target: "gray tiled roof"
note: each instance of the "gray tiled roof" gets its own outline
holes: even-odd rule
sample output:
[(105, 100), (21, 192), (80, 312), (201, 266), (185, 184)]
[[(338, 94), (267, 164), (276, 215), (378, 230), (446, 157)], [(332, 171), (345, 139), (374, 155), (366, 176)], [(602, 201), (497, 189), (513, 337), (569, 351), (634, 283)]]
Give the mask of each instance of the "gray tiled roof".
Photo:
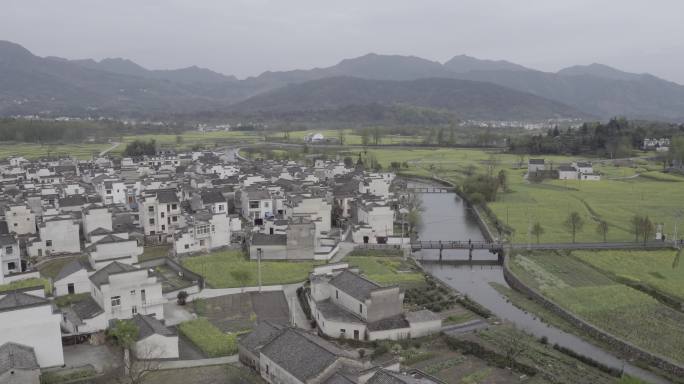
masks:
[(84, 299), (72, 304), (70, 308), (81, 320), (90, 319), (95, 317), (103, 312), (103, 310), (92, 297), (88, 295)]
[(16, 239), (13, 235), (7, 234), (2, 234), (4, 235), (0, 235), (0, 246), (16, 245), (17, 244), (17, 240)]
[(96, 272), (90, 276), (90, 280), (98, 287), (109, 282), (109, 275), (118, 273), (134, 271), (140, 270), (139, 269), (127, 264), (123, 264), (115, 261), (109, 264)]
[(287, 235), (278, 234), (270, 235), (271, 234), (254, 233), (250, 244), (257, 246), (278, 245), (287, 245)]
[(69, 276), (74, 273), (83, 269), (88, 269), (84, 265), (80, 260), (73, 260), (62, 268), (57, 275), (54, 280), (57, 281)]
[(74, 206), (78, 206), (85, 205), (87, 202), (86, 197), (82, 195), (73, 195), (63, 198), (59, 199), (59, 207)]
[(258, 323), (252, 332), (240, 339), (239, 343), (251, 352), (256, 354), (261, 348), (263, 346), (269, 342), (280, 333), (283, 328), (282, 326), (267, 321), (263, 321)]
[(8, 342), (0, 346), (0, 375), (10, 370), (17, 369), (28, 370), (39, 369), (39, 366), (37, 362), (33, 348), (23, 345), (11, 342)]
[(12, 291), (7, 293), (6, 293), (4, 297), (0, 298), (0, 311), (10, 310), (17, 309), (24, 307), (36, 306), (48, 304), (50, 302), (46, 299), (41, 297), (28, 294), (23, 292), (17, 291)]
[(362, 318), (355, 314), (347, 310), (340, 306), (333, 304), (330, 299), (328, 299), (316, 303), (317, 308), (322, 314), (326, 319), (338, 321), (348, 323), (354, 323), (361, 324), (365, 323)]
[(382, 286), (348, 270), (345, 270), (330, 280), (330, 285), (331, 285), (348, 294), (359, 301), (365, 301), (365, 299), (369, 298), (372, 291)]
[[(317, 375), (337, 361), (337, 356), (332, 350), (336, 349), (331, 344), (323, 341), (315, 342), (300, 331), (288, 328), (261, 349), (261, 353), (266, 356), (275, 363), (289, 373), (301, 381), (306, 382)], [(325, 343), (330, 344), (328, 349)]]
[(204, 204), (224, 203), (226, 202), (226, 198), (218, 191), (206, 191), (201, 193), (201, 199)]
[(339, 373), (335, 373), (330, 377), (321, 384), (355, 384), (356, 382)]
[(370, 323), (368, 323), (367, 327), (369, 331), (376, 331), (396, 329), (407, 328), (410, 326), (408, 322), (405, 318), (403, 314), (383, 319)]
[(136, 314), (132, 319), (138, 327), (139, 331), (138, 340), (144, 339), (154, 334), (165, 336), (174, 336), (178, 335), (175, 332), (168, 328), (160, 321), (151, 315), (144, 315)]

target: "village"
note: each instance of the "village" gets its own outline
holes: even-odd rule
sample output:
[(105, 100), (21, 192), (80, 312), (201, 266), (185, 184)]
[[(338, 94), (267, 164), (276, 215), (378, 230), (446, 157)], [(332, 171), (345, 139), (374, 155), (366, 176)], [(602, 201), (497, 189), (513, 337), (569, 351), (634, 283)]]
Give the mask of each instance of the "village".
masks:
[[(396, 360), (374, 361), (361, 350), (342, 348), (334, 340), (404, 340), (436, 334), (442, 330), (442, 317), (422, 307), (408, 311), (404, 305), (404, 289), (395, 284), (382, 285), (366, 277), (363, 271), (341, 260), (358, 246), (399, 250), (410, 241), (406, 221), (405, 193), (395, 193), (393, 172), (368, 172), (337, 159), (313, 159), (310, 165), (287, 162), (237, 162), (233, 151), (174, 153), (166, 151), (157, 155), (113, 160), (104, 156), (87, 161), (68, 158), (29, 161), (15, 156), (2, 164), (2, 195), (0, 301), (0, 357), (10, 365), (0, 375), (13, 383), (39, 383), (43, 375), (88, 364), (101, 374), (117, 361), (106, 340), (122, 321), (134, 322), (138, 331), (121, 364), (129, 373), (150, 361), (160, 364), (184, 361), (196, 351), (178, 331), (198, 317), (188, 309), (191, 305), (234, 295), (262, 307), (254, 329), (238, 338), (239, 361), (272, 383), (385, 383), (388, 378), (424, 383), (442, 382), (425, 373), (406, 374)], [(185, 267), (183, 260), (224, 250), (244, 251), (249, 263), (258, 265), (258, 284), (230, 289), (211, 289), (202, 275)], [(272, 286), (261, 283), (261, 262), (312, 263), (305, 284)], [(148, 250), (163, 250), (159, 255), (148, 256)]]

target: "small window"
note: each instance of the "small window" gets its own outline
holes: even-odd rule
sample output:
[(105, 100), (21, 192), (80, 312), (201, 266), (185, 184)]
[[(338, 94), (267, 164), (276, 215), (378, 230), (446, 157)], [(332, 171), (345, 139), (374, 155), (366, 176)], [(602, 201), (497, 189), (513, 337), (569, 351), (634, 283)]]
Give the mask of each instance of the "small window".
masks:
[(200, 245), (200, 246), (204, 246), (205, 244), (205, 240), (201, 240), (199, 241)]
[(111, 193), (112, 195), (112, 191), (108, 189), (107, 191), (106, 189), (106, 194), (110, 195)]
[(362, 313), (363, 313), (363, 305), (361, 304), (359, 304), (359, 312)]
[(149, 224), (153, 224), (151, 225), (155, 224), (155, 220), (154, 218), (150, 218), (149, 220)]
[(7, 268), (10, 270), (14, 270), (16, 268), (16, 264), (14, 262), (10, 262), (7, 264)]
[(5, 249), (5, 253), (8, 254), (8, 255), (13, 253), (13, 247), (11, 246), (7, 246)]
[(177, 216), (173, 216), (172, 218), (172, 222), (177, 222), (178, 218)]
[(161, 228), (162, 231), (166, 229), (166, 226), (164, 225), (162, 225)]
[(336, 290), (336, 299), (339, 299), (339, 292), (340, 291)]
[(184, 249), (189, 249), (189, 244), (185, 244), (184, 247)]
[(154, 212), (154, 206), (149, 206), (148, 209), (149, 212)]
[(137, 314), (137, 306), (133, 305), (135, 306), (132, 306), (131, 311), (133, 315)]
[(141, 293), (141, 301), (144, 305), (146, 302), (146, 293), (145, 289), (142, 289), (140, 293)]
[(119, 296), (115, 296), (111, 297), (111, 306), (114, 307), (119, 307), (121, 304), (121, 297)]
[(172, 204), (172, 209), (175, 210), (177, 209), (177, 204)]
[(131, 296), (133, 296), (137, 293), (136, 292), (135, 290), (131, 290), (130, 293)]
[[(19, 226), (17, 225), (19, 224), (15, 222), (13, 225), (15, 227)], [(27, 220), (28, 222), (28, 219)]]
[(161, 212), (160, 217), (163, 218), (165, 217), (165, 213), (163, 212)]
[(47, 247), (51, 247), (52, 245), (52, 240), (46, 240), (45, 244)]

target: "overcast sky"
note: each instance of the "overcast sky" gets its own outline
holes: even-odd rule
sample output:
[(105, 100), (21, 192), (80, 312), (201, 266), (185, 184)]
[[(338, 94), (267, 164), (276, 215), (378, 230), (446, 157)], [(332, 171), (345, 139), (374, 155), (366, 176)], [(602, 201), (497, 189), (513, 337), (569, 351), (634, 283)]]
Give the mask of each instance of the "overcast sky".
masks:
[(599, 62), (634, 72), (647, 72), (684, 84), (684, 0), (337, 0), (3, 0), (0, 15), (0, 39), (16, 42), (40, 56), (58, 56), (72, 59), (118, 57), (128, 58), (148, 68), (174, 68), (196, 65), (240, 77), (256, 75), (267, 70), (283, 70), (333, 65), (342, 59), (372, 53), (414, 55), (442, 62), (457, 54), (465, 54), (486, 59), (504, 59), (541, 70), (555, 71), (566, 66)]

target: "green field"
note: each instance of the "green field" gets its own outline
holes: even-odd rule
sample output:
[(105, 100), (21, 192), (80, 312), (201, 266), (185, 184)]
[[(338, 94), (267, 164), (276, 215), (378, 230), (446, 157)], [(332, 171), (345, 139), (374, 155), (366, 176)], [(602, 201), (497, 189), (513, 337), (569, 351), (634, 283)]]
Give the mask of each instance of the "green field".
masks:
[[(541, 183), (531, 183), (524, 179), (527, 168), (528, 155), (523, 158), (523, 168), (518, 167), (522, 157), (495, 151), (468, 149), (434, 148), (430, 149), (373, 149), (369, 150), (385, 168), (392, 162), (408, 163), (409, 168), (400, 170), (406, 175), (435, 176), (452, 181), (457, 185), (462, 184), (468, 172), (485, 173), (490, 162), (494, 162), (493, 175), (503, 168), (508, 174), (509, 193), (499, 193), (496, 201), (488, 204), (500, 222), (507, 224), (514, 229), (512, 241), (517, 243), (536, 242), (536, 237), (527, 235), (529, 226), (538, 221), (544, 229), (544, 234), (540, 236), (540, 242), (572, 242), (572, 234), (562, 225), (570, 212), (577, 211), (584, 220), (584, 226), (577, 234), (577, 242), (599, 242), (604, 240), (596, 230), (597, 221), (603, 220), (609, 223), (607, 241), (633, 241), (634, 237), (628, 221), (635, 215), (648, 215), (654, 223), (663, 223), (666, 234), (671, 235), (675, 223), (674, 212), (684, 207), (684, 177), (660, 173), (660, 165), (640, 160), (632, 167), (620, 167), (609, 164), (595, 164), (595, 170), (603, 174), (601, 181), (557, 180), (548, 180)], [(539, 156), (554, 164), (568, 163), (582, 159), (563, 156)]]
[(413, 263), (406, 261), (401, 257), (384, 256), (349, 256), (344, 259), (352, 266), (358, 267), (361, 273), (368, 277), (371, 280), (381, 285), (388, 285), (399, 284), (403, 286), (420, 284), (425, 281), (424, 275), (417, 268)]
[(197, 319), (182, 323), (179, 326), (180, 332), (197, 346), (204, 353), (209, 357), (229, 356), (237, 353), (237, 335), (234, 333), (224, 333), (204, 318)]
[(636, 250), (612, 250), (608, 251), (574, 251), (573, 255), (600, 270), (631, 281), (645, 284), (664, 293), (678, 298), (684, 302), (684, 265), (681, 265), (677, 259), (678, 251), (669, 250), (640, 251)]
[[(289, 141), (303, 143), (306, 136), (317, 133), (321, 133), (326, 138), (339, 139), (339, 130), (329, 130), (315, 130), (295, 131), (289, 132)], [(419, 135), (413, 136), (391, 135), (382, 135), (380, 143), (382, 145), (387, 145), (409, 143), (418, 143), (422, 141), (423, 137)], [(344, 145), (362, 145), (362, 136), (351, 129), (344, 129)], [(275, 139), (278, 139), (283, 136), (271, 136)], [(370, 135), (369, 139), (372, 141), (372, 135)]]
[[(187, 258), (182, 261), (183, 266), (205, 277), (207, 283), (213, 288), (227, 288), (257, 285), (257, 262), (248, 260), (241, 251), (221, 251), (206, 255)], [(261, 261), (262, 285), (268, 285), (287, 284), (301, 282), (306, 280), (313, 267), (319, 263), (311, 261), (294, 262), (290, 261)], [(242, 271), (247, 273), (249, 278), (244, 284), (236, 280), (231, 272)]]
[(519, 255), (513, 258), (510, 265), (513, 272), (519, 277), (561, 306), (569, 310), (585, 320), (610, 333), (643, 348), (665, 356), (679, 362), (684, 362), (684, 314), (664, 305), (645, 293), (613, 281), (605, 275), (570, 255), (551, 252), (523, 256)]
[(44, 145), (24, 143), (8, 143), (4, 142), (0, 144), (0, 159), (16, 156), (22, 156), (28, 159), (33, 159), (50, 156), (66, 156), (75, 157), (82, 160), (91, 159), (93, 155), (97, 155), (102, 151), (111, 147), (113, 145), (108, 143), (100, 144), (48, 144)]

